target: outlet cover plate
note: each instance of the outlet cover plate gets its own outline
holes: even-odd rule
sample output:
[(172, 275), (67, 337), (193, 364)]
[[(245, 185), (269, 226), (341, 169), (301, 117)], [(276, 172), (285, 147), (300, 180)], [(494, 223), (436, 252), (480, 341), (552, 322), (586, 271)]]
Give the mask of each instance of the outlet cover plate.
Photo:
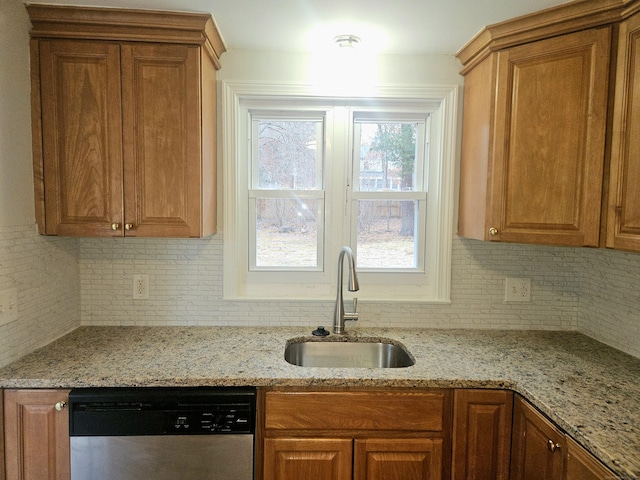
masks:
[(142, 275), (133, 275), (133, 299), (149, 299), (149, 275), (144, 274)]
[(531, 278), (513, 278), (507, 277), (505, 283), (505, 302), (511, 303), (512, 302), (531, 302)]

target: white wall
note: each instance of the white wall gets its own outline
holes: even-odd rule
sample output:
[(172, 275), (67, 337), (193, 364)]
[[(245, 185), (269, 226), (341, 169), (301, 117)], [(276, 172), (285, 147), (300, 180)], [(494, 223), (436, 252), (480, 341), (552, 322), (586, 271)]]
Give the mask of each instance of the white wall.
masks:
[(2, 59), (0, 71), (0, 153), (0, 207), (0, 227), (20, 225), (34, 220), (34, 206), (32, 182), (32, 169), (29, 161), (15, 161), (29, 159), (31, 155), (30, 112), (29, 94), (30, 90), (29, 59), (29, 38), (28, 33), (30, 25), (24, 6), (16, 0), (0, 0), (2, 4), (0, 11), (0, 58)]
[[(349, 73), (344, 71), (332, 72), (331, 59), (302, 53), (237, 50), (230, 49), (221, 58), (222, 68), (218, 73), (218, 79), (222, 81), (226, 80), (269, 83), (294, 83), (313, 84), (318, 81), (318, 76), (333, 72), (339, 81), (349, 81)], [(370, 83), (381, 85), (444, 84), (463, 84), (463, 77), (458, 74), (461, 66), (453, 55), (381, 55), (372, 60), (374, 65), (370, 73)], [(355, 75), (360, 74), (356, 70)]]
[(31, 149), (30, 106), (29, 37), (30, 23), (24, 5), (18, 0), (0, 0), (0, 257), (0, 290), (18, 288), (18, 320), (0, 327), (0, 367), (47, 343), (77, 326), (80, 322), (78, 252), (78, 240), (46, 238), (36, 234), (34, 210)]

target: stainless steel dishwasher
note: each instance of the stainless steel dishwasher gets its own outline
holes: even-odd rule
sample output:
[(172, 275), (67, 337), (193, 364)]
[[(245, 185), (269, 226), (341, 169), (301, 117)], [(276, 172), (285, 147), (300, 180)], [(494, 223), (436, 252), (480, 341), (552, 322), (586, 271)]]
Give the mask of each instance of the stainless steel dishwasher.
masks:
[(71, 480), (249, 480), (253, 479), (255, 416), (255, 388), (108, 388), (74, 389), (69, 394), (71, 449)]

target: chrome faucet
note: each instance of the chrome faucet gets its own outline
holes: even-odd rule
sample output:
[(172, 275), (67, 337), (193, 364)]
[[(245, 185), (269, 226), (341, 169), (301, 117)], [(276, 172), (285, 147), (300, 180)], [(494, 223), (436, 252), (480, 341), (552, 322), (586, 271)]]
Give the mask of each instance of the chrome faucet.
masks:
[(345, 246), (341, 249), (338, 260), (337, 294), (334, 315), (333, 333), (338, 334), (344, 334), (345, 320), (358, 320), (357, 305), (357, 298), (353, 299), (354, 310), (345, 314), (343, 296), (343, 261), (346, 253), (349, 264), (349, 277), (348, 290), (353, 292), (359, 290), (359, 286), (355, 266), (355, 262), (352, 250), (349, 246)]

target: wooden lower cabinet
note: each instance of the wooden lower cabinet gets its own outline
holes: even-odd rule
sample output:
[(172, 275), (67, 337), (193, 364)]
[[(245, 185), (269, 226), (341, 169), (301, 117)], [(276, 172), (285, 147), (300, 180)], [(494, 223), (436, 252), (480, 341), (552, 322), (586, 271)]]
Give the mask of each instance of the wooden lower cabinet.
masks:
[(308, 390), (304, 389), (274, 389), (262, 392), (263, 418), (260, 422), (264, 448), (257, 471), (263, 473), (262, 480), (396, 480), (450, 480), (452, 391), (447, 389), (341, 389)]
[[(257, 431), (256, 480), (585, 480), (603, 480), (617, 478), (615, 474), (563, 432), (519, 395), (500, 390), (398, 389), (352, 390), (271, 390), (259, 389), (259, 418)], [(0, 429), (0, 446), (4, 446), (4, 455), (0, 459), (0, 480), (70, 480), (69, 414), (67, 408), (69, 389), (8, 389), (0, 392), (0, 418), (4, 418), (4, 428)]]
[(566, 444), (567, 448), (566, 455), (565, 476), (564, 480), (609, 480), (621, 478), (603, 465), (596, 459), (572, 439), (566, 436)]
[(608, 480), (619, 477), (612, 472), (572, 439), (561, 431), (549, 420), (521, 397), (517, 396), (514, 402), (513, 439), (512, 443), (511, 480)]
[(513, 400), (513, 393), (505, 390), (475, 390), (459, 389), (454, 392), (452, 480), (509, 480)]
[[(4, 428), (0, 428), (0, 480), (5, 480), (5, 454), (4, 456), (5, 449), (4, 432)], [(4, 427), (4, 415), (3, 411), (4, 407), (4, 397), (3, 390), (0, 389), (0, 422), (1, 420)]]
[(442, 478), (443, 439), (418, 438), (266, 438), (264, 444), (264, 480), (362, 480), (433, 480)]
[(4, 390), (4, 423), (6, 480), (70, 480), (69, 415), (66, 407), (69, 390)]
[(414, 480), (433, 480), (442, 478), (443, 446), (443, 440), (430, 438), (405, 438), (391, 439), (370, 438), (366, 439), (355, 439), (354, 460), (354, 469), (353, 476), (354, 480), (387, 480), (391, 479)]
[(264, 444), (264, 471), (263, 480), (298, 480), (302, 479), (343, 480), (351, 479), (352, 471), (353, 443), (351, 439), (341, 438), (266, 438)]
[(429, 480), (442, 478), (442, 439), (415, 438), (266, 438), (264, 444), (264, 480), (362, 480)]
[(562, 480), (564, 463), (563, 453), (565, 449), (564, 434), (539, 412), (520, 397), (516, 397), (514, 404), (511, 474), (511, 480)]

